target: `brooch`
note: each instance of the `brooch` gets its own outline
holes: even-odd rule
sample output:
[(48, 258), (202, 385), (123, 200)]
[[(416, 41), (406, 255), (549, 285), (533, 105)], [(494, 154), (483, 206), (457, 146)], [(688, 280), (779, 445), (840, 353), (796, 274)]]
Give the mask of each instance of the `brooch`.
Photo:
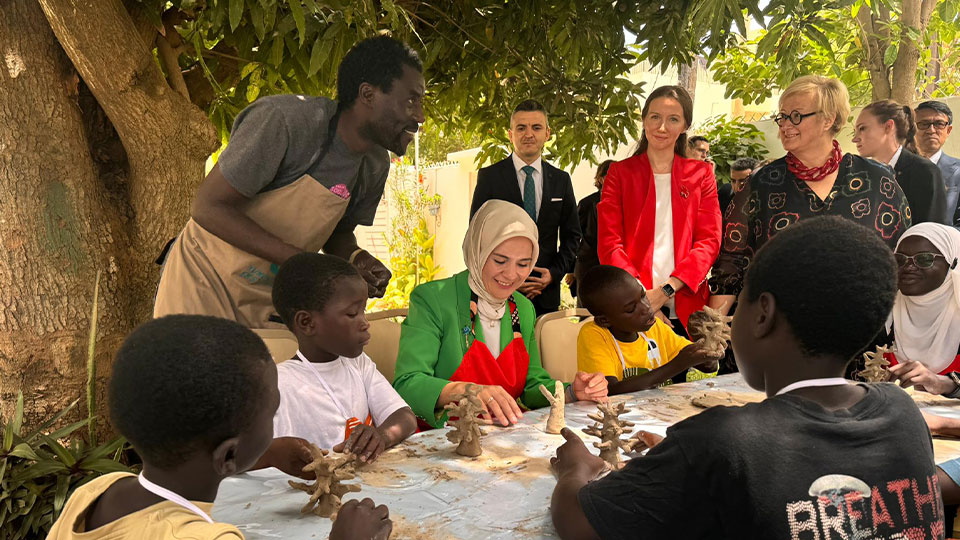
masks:
[(686, 199), (689, 195), (689, 193), (685, 187), (681, 187), (679, 191), (681, 198), (682, 198)]

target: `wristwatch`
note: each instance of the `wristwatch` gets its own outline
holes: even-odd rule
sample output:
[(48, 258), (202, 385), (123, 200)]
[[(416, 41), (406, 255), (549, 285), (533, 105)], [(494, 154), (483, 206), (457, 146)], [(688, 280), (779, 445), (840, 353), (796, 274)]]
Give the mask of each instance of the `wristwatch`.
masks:
[(954, 390), (948, 393), (944, 394), (944, 397), (951, 398), (960, 398), (960, 375), (956, 372), (951, 372), (947, 375), (951, 380), (955, 386)]
[(666, 282), (661, 288), (662, 292), (664, 293), (667, 298), (673, 298), (676, 293), (676, 291), (673, 286)]

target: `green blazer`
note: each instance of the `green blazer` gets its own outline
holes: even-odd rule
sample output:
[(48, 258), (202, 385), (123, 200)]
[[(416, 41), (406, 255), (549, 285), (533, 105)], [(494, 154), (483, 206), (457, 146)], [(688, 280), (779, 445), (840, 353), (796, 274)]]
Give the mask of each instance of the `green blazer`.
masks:
[[(471, 293), (468, 283), (468, 272), (464, 271), (450, 278), (423, 284), (414, 289), (411, 295), (408, 315), (402, 324), (400, 341), (393, 385), (402, 398), (410, 405), (415, 414), (434, 427), (443, 427), (447, 418), (446, 411), (437, 409), (436, 404), (442, 390), (459, 366), (473, 340), (464, 330), (470, 328), (470, 305)], [(538, 388), (540, 383), (553, 390), (555, 382), (542, 367), (534, 334), (535, 314), (533, 304), (521, 294), (515, 292), (513, 296), (518, 308), (522, 336), (530, 359), (527, 381), (520, 402), (529, 409), (544, 407), (549, 404)], [(500, 343), (503, 348), (514, 338), (508, 309), (501, 322)], [(479, 325), (476, 329), (478, 339), (485, 342)]]

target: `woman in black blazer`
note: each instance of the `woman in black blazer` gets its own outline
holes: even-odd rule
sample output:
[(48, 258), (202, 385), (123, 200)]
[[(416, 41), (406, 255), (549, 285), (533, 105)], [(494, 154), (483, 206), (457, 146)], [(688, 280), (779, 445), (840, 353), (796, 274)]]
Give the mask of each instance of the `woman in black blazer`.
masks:
[(896, 178), (908, 201), (912, 223), (931, 222), (943, 223), (946, 212), (946, 189), (940, 170), (933, 162), (914, 153), (916, 128), (912, 109), (890, 100), (873, 102), (863, 109), (856, 121), (853, 140), (861, 156), (872, 158), (891, 167), (895, 172)]

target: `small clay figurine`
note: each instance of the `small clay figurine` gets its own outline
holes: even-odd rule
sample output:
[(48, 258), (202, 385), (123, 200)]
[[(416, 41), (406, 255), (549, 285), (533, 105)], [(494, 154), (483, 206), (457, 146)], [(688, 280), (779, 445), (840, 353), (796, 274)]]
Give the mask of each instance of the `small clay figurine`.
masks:
[(892, 349), (886, 346), (877, 346), (875, 351), (866, 351), (863, 355), (865, 361), (864, 368), (858, 374), (861, 379), (867, 382), (887, 382), (890, 378), (890, 374), (886, 368), (891, 364), (884, 356), (885, 353), (893, 353)]
[(609, 403), (599, 403), (597, 414), (589, 414), (588, 418), (597, 423), (583, 429), (584, 433), (600, 438), (602, 441), (593, 445), (600, 450), (600, 456), (612, 469), (617, 470), (623, 466), (620, 455), (620, 450), (629, 451), (639, 442), (635, 439), (621, 439), (621, 435), (630, 431), (624, 429), (635, 425), (631, 422), (617, 418), (628, 411), (623, 403), (619, 403), (616, 407)]
[(478, 416), (484, 412), (482, 401), (477, 397), (482, 387), (472, 384), (467, 384), (463, 394), (453, 396), (454, 401), (447, 404), (444, 408), (449, 411), (450, 417), (457, 417), (449, 422), (454, 429), (448, 432), (446, 436), (449, 441), (459, 444), (456, 451), (459, 455), (474, 457), (482, 455), (481, 438), (485, 433), (480, 429)]
[(731, 335), (730, 323), (733, 317), (721, 315), (718, 310), (705, 306), (702, 311), (692, 314), (689, 319), (688, 326), (691, 337), (702, 343), (705, 352), (714, 357), (718, 358), (723, 356)]
[(565, 426), (564, 410), (565, 404), (565, 395), (563, 386), (560, 381), (556, 381), (555, 386), (555, 393), (551, 394), (544, 385), (538, 386), (541, 392), (551, 404), (551, 409), (546, 424), (545, 432), (558, 435)]
[(319, 448), (311, 443), (308, 447), (314, 460), (301, 469), (305, 472), (314, 471), (317, 480), (312, 484), (302, 482), (288, 481), (289, 485), (294, 488), (309, 493), (310, 498), (307, 504), (301, 509), (301, 513), (312, 513), (318, 516), (334, 518), (342, 503), (340, 498), (347, 493), (360, 491), (360, 486), (355, 484), (343, 484), (342, 481), (355, 478), (353, 471), (355, 456), (351, 454), (346, 454), (341, 457), (328, 456), (329, 451)]

